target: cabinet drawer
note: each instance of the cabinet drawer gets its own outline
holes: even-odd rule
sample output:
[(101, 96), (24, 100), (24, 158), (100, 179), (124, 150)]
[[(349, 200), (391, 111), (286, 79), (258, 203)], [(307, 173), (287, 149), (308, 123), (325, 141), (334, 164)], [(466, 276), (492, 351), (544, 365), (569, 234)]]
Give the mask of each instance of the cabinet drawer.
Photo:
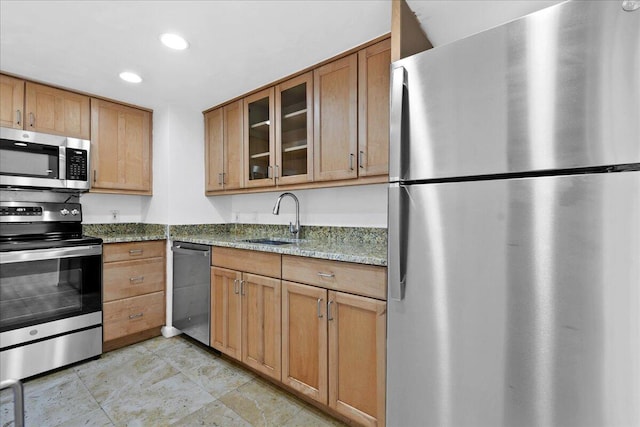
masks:
[(277, 278), (281, 278), (281, 255), (279, 254), (248, 250), (219, 247), (212, 247), (212, 265), (225, 268)]
[(116, 243), (105, 244), (103, 250), (103, 263), (149, 258), (164, 257), (165, 241), (146, 241), (144, 242), (138, 242)]
[(132, 261), (108, 263), (104, 265), (103, 276), (103, 301), (107, 302), (113, 300), (147, 294), (164, 290), (164, 279), (165, 267), (163, 258), (152, 258)]
[(386, 300), (386, 268), (384, 267), (344, 262), (301, 257), (287, 255), (283, 255), (282, 262), (282, 279), (322, 287), (327, 289), (336, 290), (367, 296), (379, 299)]
[(108, 341), (152, 328), (164, 325), (165, 315), (164, 309), (165, 303), (165, 296), (163, 291), (150, 294), (104, 303), (103, 308), (103, 316), (104, 342)]

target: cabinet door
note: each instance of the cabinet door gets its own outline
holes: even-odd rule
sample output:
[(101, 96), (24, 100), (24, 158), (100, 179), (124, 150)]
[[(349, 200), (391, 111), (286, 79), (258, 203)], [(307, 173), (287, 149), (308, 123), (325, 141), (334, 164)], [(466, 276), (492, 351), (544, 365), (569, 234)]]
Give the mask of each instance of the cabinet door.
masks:
[(367, 176), (388, 174), (389, 126), (390, 58), (390, 38), (358, 52), (359, 68), (358, 84), (359, 88), (358, 94), (359, 112), (359, 131), (358, 172), (360, 176)]
[(24, 98), (25, 84), (24, 80), (18, 79), (4, 75), (0, 75), (0, 126), (5, 127), (19, 129), (23, 129), (24, 123)]
[(204, 115), (205, 125), (205, 174), (206, 178), (205, 187), (205, 192), (219, 191), (223, 190), (224, 172), (224, 115), (223, 108), (219, 108), (209, 112)]
[(365, 426), (383, 426), (385, 410), (386, 316), (386, 302), (334, 291), (328, 291), (329, 300), (327, 312), (329, 331), (329, 407)]
[(357, 53), (327, 64), (314, 70), (314, 177), (316, 181), (357, 178), (356, 162), (357, 148)]
[(274, 118), (274, 88), (270, 88), (248, 96), (244, 101), (245, 131), (244, 138), (245, 178), (244, 176), (245, 187), (260, 187), (276, 185), (273, 172), (275, 147)]
[(327, 324), (326, 313), (327, 291), (321, 288), (282, 281), (282, 382), (296, 390), (322, 403), (327, 405)]
[(240, 360), (242, 355), (241, 346), (242, 341), (241, 330), (242, 321), (241, 316), (242, 305), (240, 291), (241, 273), (231, 270), (215, 267), (211, 267), (211, 346), (233, 358)]
[(243, 188), (244, 184), (243, 141), (244, 128), (243, 115), (243, 107), (242, 100), (223, 106), (224, 118), (224, 127), (223, 131), (224, 139), (224, 173), (223, 178), (224, 188), (228, 190)]
[(276, 164), (275, 175), (279, 185), (309, 182), (313, 180), (313, 76), (312, 71), (276, 86), (275, 92), (276, 124)]
[(242, 338), (242, 360), (249, 366), (279, 381), (281, 377), (281, 284), (279, 279), (244, 273), (242, 287)]
[(91, 191), (116, 193), (151, 194), (151, 113), (147, 111), (97, 99), (91, 99), (92, 154), (91, 167), (93, 171), (93, 179)]
[(27, 126), (23, 127), (28, 130), (89, 140), (91, 136), (90, 119), (90, 97), (30, 82), (26, 82), (25, 109), (26, 113), (25, 122)]

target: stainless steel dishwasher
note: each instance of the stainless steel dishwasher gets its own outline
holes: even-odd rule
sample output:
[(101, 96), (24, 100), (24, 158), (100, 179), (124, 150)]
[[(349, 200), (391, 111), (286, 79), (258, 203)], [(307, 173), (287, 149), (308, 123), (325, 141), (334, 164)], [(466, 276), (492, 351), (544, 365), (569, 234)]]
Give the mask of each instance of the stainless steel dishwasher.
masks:
[(173, 326), (189, 336), (205, 344), (210, 346), (210, 267), (211, 251), (209, 246), (175, 241), (172, 246), (173, 258), (173, 303), (172, 308)]

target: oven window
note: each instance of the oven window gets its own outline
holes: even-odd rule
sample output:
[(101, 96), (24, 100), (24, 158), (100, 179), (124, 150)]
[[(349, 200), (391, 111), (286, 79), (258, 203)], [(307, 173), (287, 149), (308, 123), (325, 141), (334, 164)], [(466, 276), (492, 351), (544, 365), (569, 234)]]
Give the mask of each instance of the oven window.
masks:
[(3, 264), (0, 271), (0, 332), (6, 331), (101, 310), (101, 255), (42, 260)]
[(4, 139), (0, 141), (0, 173), (4, 175), (59, 179), (59, 151), (57, 147), (38, 144), (17, 142)]

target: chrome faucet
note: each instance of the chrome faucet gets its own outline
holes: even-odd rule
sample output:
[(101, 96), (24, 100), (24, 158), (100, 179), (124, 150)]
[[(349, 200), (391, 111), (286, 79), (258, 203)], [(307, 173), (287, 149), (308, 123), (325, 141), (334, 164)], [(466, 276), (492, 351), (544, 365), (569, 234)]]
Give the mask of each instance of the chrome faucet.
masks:
[(290, 196), (295, 201), (296, 209), (296, 221), (295, 225), (290, 222), (289, 229), (290, 233), (294, 235), (295, 239), (299, 239), (300, 228), (299, 213), (299, 203), (298, 199), (294, 194), (289, 192), (285, 192), (280, 195), (277, 199), (273, 209), (273, 214), (278, 216), (280, 207), (281, 200), (286, 196)]

